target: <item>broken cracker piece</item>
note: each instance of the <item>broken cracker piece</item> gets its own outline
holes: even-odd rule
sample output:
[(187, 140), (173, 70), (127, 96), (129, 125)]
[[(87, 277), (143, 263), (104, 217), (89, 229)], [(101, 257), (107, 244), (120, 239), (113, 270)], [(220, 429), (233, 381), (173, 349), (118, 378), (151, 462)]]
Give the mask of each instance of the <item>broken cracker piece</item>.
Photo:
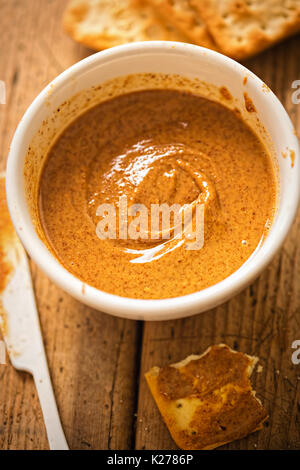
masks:
[(179, 30), (189, 38), (189, 40), (201, 46), (216, 50), (217, 46), (213, 40), (198, 10), (194, 6), (190, 0), (147, 0), (149, 4), (156, 8), (157, 10), (165, 20), (173, 24), (173, 26)]
[(262, 428), (262, 424), (269, 416), (252, 389), (249, 378), (258, 360), (257, 358), (233, 350), (223, 344), (210, 346), (201, 356), (192, 355), (178, 363), (163, 367), (153, 367), (145, 376), (150, 390), (162, 416), (172, 436), (178, 447), (184, 450), (205, 450), (212, 449), (245, 436)]
[(191, 0), (194, 6), (199, 11), (216, 43), (224, 53), (236, 59), (244, 59), (253, 55), (261, 51), (287, 37), (300, 31), (300, 0), (221, 0)]
[(155, 12), (153, 8), (143, 0), (70, 0), (63, 18), (63, 26), (72, 38), (88, 47), (96, 50), (100, 50), (118, 45), (136, 41), (159, 40), (179, 41), (188, 42), (187, 37), (178, 31), (171, 25), (162, 21)]

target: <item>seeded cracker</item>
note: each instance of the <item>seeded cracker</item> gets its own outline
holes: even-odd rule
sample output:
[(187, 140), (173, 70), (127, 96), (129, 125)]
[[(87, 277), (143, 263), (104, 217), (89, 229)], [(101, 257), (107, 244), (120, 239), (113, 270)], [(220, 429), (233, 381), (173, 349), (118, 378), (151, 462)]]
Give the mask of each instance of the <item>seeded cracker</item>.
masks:
[(290, 35), (294, 34), (300, 30), (300, 0), (195, 0), (191, 0), (195, 8), (197, 8), (200, 14), (206, 23), (216, 43), (224, 53), (237, 59), (244, 59), (261, 51)]
[(183, 34), (175, 30), (175, 28), (162, 20), (155, 12), (154, 9), (145, 2), (141, 0), (71, 0), (64, 14), (63, 23), (65, 30), (69, 33), (72, 38), (90, 48), (99, 50), (134, 41), (159, 40), (181, 41), (188, 42), (188, 38)]
[(199, 12), (195, 7), (190, 0), (148, 0), (149, 5), (150, 4), (154, 6), (165, 20), (171, 22), (175, 28), (179, 30), (189, 38), (189, 40), (201, 46), (213, 49), (218, 49), (210, 34)]

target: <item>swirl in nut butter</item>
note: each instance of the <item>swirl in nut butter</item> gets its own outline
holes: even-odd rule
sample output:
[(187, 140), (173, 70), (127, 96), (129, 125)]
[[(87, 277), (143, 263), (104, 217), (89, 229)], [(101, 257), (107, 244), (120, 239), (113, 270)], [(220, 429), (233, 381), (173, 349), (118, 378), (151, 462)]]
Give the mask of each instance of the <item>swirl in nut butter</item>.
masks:
[[(213, 222), (218, 217), (218, 201), (213, 182), (208, 177), (191, 166), (189, 160), (195, 160), (197, 157), (192, 150), (181, 144), (169, 144), (157, 145), (150, 140), (145, 140), (135, 144), (120, 155), (113, 158), (109, 168), (102, 178), (102, 185), (100, 191), (93, 193), (95, 175), (97, 175), (97, 160), (91, 166), (88, 179), (89, 197), (88, 205), (90, 218), (96, 226), (98, 221), (97, 214), (97, 208), (102, 204), (112, 204), (116, 209), (116, 219), (120, 221), (120, 206), (119, 202), (123, 197), (128, 208), (135, 206), (147, 208), (149, 216), (146, 229), (141, 228), (139, 232), (139, 238), (132, 240), (128, 237), (124, 241), (117, 231), (115, 244), (123, 245), (124, 252), (139, 255), (130, 261), (134, 263), (140, 263), (153, 261), (183, 245), (188, 237), (182, 226), (183, 220), (188, 225), (187, 217), (190, 216), (190, 224), (194, 223), (196, 205), (202, 204), (204, 208), (206, 232), (205, 236), (208, 237)], [(151, 230), (151, 215), (155, 204), (161, 207), (167, 203), (167, 208), (178, 207), (178, 219), (176, 223), (174, 212), (170, 213), (170, 227), (163, 230), (161, 220), (159, 226)], [(129, 214), (126, 219), (126, 233), (135, 216)], [(204, 154), (202, 158), (207, 158)]]

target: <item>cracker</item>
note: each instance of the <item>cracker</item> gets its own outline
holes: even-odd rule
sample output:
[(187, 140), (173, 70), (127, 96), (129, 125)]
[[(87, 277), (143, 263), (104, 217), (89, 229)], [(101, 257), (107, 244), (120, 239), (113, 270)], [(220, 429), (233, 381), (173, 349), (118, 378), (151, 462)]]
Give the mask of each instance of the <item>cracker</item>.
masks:
[(262, 428), (263, 423), (268, 416), (260, 401), (256, 397), (251, 385), (249, 378), (258, 360), (243, 353), (234, 351), (226, 345), (222, 344), (210, 347), (200, 356), (193, 355), (178, 363), (160, 368), (155, 366), (145, 375), (149, 388), (173, 439), (180, 448), (186, 450), (205, 450), (212, 449), (245, 436)]
[(150, 5), (141, 0), (71, 0), (64, 14), (63, 23), (65, 30), (69, 33), (72, 38), (90, 48), (99, 50), (134, 41), (159, 40), (180, 41), (188, 42), (187, 36), (175, 30), (173, 26), (163, 22)]
[(210, 34), (199, 12), (191, 2), (190, 0), (148, 0), (158, 11), (164, 19), (170, 22), (184, 34), (189, 38), (189, 40), (201, 46), (213, 49), (218, 49)]
[(300, 30), (300, 0), (191, 0), (193, 4), (199, 11), (206, 23), (216, 43), (224, 53), (236, 59), (245, 59), (263, 50), (288, 36), (294, 34)]

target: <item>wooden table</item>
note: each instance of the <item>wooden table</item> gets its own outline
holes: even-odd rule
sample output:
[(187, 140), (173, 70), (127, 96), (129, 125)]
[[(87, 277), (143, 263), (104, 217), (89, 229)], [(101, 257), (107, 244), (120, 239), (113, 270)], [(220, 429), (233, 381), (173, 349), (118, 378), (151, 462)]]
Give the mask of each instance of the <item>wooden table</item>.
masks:
[[(293, 365), (291, 343), (300, 337), (300, 212), (284, 246), (268, 268), (253, 285), (227, 303), (209, 312), (182, 320), (153, 323), (128, 321), (97, 312), (77, 302), (54, 285), (32, 264), (32, 273), (48, 360), (61, 417), (71, 449), (177, 449), (162, 421), (144, 380), (144, 374), (150, 367), (180, 360), (188, 354), (201, 352), (211, 344), (223, 342), (236, 349), (260, 356), (263, 369), (261, 373), (254, 373), (252, 383), (271, 416), (263, 430), (244, 439), (224, 446), (225, 449), (300, 449), (300, 365)], [(5, 81), (7, 89), (7, 105), (0, 105), (0, 171), (4, 169), (10, 142), (17, 124), (29, 104), (47, 83), (68, 67), (92, 52), (76, 44), (61, 29), (61, 18), (66, 2), (61, 0), (0, 0), (0, 79)], [(32, 379), (28, 374), (16, 372), (11, 366), (0, 366), (0, 449), (48, 449), (40, 406)], [(284, 104), (300, 135), (300, 105), (291, 104), (292, 82), (300, 77), (300, 36), (291, 39), (249, 61), (246, 65), (266, 82)]]

